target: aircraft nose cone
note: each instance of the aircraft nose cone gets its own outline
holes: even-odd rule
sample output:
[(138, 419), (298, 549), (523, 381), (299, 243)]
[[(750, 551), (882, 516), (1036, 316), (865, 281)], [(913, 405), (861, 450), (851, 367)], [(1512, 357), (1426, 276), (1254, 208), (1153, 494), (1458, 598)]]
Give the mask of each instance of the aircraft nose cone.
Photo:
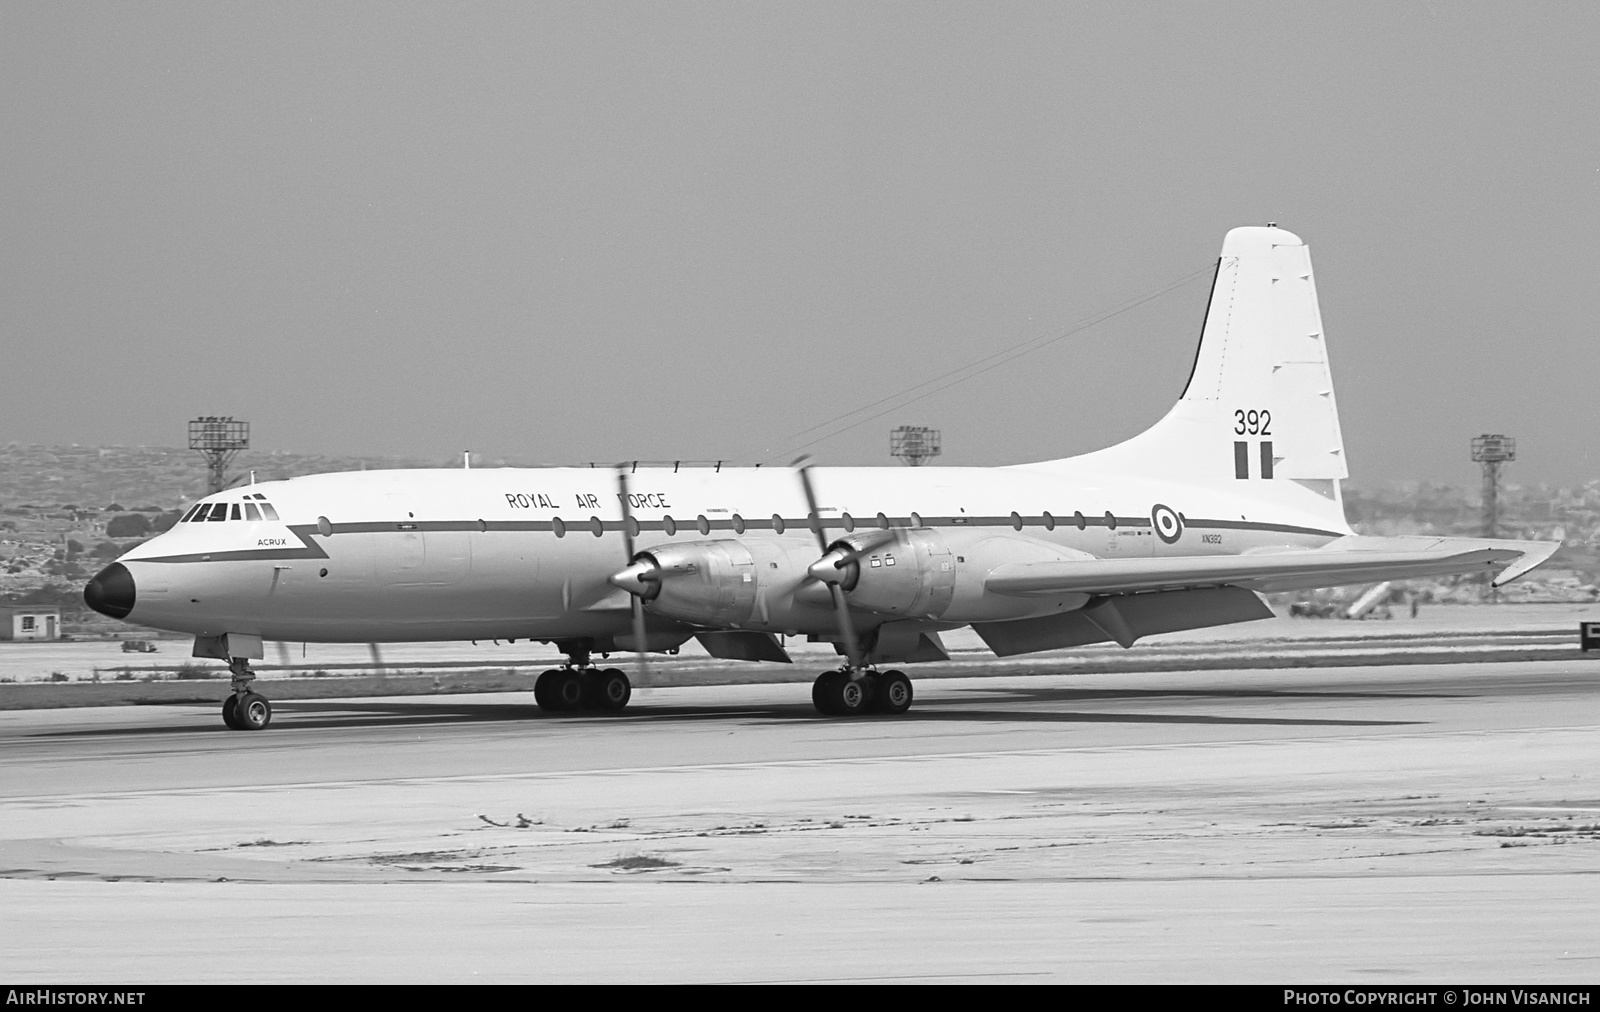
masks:
[(112, 563), (89, 581), (84, 590), (84, 600), (89, 607), (100, 613), (116, 619), (123, 619), (130, 613), (135, 603), (135, 586), (133, 578), (128, 569), (120, 563)]

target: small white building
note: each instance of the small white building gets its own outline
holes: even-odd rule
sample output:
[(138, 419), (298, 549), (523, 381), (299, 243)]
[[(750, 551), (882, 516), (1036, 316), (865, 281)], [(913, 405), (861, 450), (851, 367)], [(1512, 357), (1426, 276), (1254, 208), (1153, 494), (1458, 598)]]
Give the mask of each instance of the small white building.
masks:
[(61, 615), (59, 606), (31, 605), (0, 605), (0, 641), (39, 641), (59, 639), (61, 634)]

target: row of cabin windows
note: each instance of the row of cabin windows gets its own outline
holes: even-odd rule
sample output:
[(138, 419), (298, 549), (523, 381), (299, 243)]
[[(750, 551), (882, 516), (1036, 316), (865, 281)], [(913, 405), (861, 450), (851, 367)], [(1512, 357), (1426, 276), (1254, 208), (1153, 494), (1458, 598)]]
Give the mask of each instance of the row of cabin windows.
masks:
[[(247, 500), (241, 503), (199, 503), (183, 516), (179, 522), (215, 522), (231, 520), (275, 521), (279, 519), (275, 510), (268, 502)], [(697, 516), (694, 525), (701, 535), (709, 535), (712, 523), (704, 514)], [(736, 534), (745, 534), (748, 524), (740, 514), (732, 514), (731, 526)], [(604, 525), (599, 517), (591, 517), (586, 526), (597, 538), (603, 535)], [(846, 532), (853, 532), (859, 524), (851, 514), (845, 512), (839, 519)], [(770, 528), (776, 533), (783, 534), (787, 525), (781, 515), (773, 514), (770, 521)], [(884, 513), (878, 513), (869, 523), (879, 529), (888, 530), (892, 524)], [(570, 526), (558, 517), (552, 520), (552, 528), (557, 537), (564, 537)], [(678, 525), (671, 516), (663, 516), (662, 523), (665, 533), (672, 537), (678, 530)], [(1044, 512), (1039, 519), (1046, 530), (1054, 530), (1058, 521), (1050, 512)], [(631, 516), (625, 520), (628, 535), (636, 537), (640, 535), (640, 524)], [(1080, 531), (1089, 525), (1082, 511), (1074, 513), (1070, 522)], [(1011, 526), (1020, 532), (1027, 523), (1020, 514), (1013, 511), (1010, 515)], [(1111, 530), (1117, 529), (1117, 518), (1108, 510), (1104, 515), (1104, 523)], [(919, 514), (913, 512), (909, 518), (911, 527), (922, 527), (923, 521)]]
[[(570, 525), (558, 517), (552, 519), (552, 529), (557, 537), (564, 537), (568, 530), (587, 527), (596, 538), (604, 534), (604, 522), (597, 516), (591, 516), (586, 525), (581, 522)], [(694, 527), (702, 535), (710, 535), (712, 522), (703, 514), (696, 517)], [(744, 534), (749, 524), (740, 514), (733, 514), (730, 519), (732, 529), (737, 534)], [(847, 532), (853, 532), (859, 524), (851, 514), (843, 513), (838, 520)], [(892, 526), (889, 517), (879, 512), (869, 523), (879, 529), (887, 530)], [(665, 533), (671, 537), (678, 532), (678, 524), (671, 516), (663, 516), (662, 524)], [(1054, 530), (1059, 522), (1050, 512), (1043, 512), (1039, 521), (1046, 530)], [(775, 533), (784, 534), (786, 523), (781, 515), (773, 514), (770, 521), (770, 527)], [(624, 520), (628, 536), (637, 537), (640, 533), (640, 525), (636, 519), (630, 516)], [(1089, 520), (1078, 510), (1068, 522), (1081, 531), (1086, 529)], [(1010, 515), (1011, 527), (1019, 531), (1031, 523), (1013, 511)], [(1104, 515), (1104, 525), (1114, 531), (1118, 525), (1116, 516), (1107, 510)], [(922, 527), (923, 521), (919, 514), (913, 512), (909, 518), (911, 527)]]
[[(267, 501), (246, 501), (242, 503), (199, 503), (181, 518), (179, 522), (214, 522), (232, 520), (242, 520), (257, 521), (262, 520), (275, 521), (279, 519), (275, 510)], [(259, 495), (253, 499), (263, 499)]]

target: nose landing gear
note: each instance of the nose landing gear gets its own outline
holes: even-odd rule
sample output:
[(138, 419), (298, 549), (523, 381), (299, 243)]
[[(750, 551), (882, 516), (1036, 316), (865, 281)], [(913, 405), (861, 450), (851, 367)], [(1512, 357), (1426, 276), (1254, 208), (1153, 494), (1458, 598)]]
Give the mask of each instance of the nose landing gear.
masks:
[(855, 716), (870, 713), (896, 715), (906, 712), (911, 706), (913, 695), (911, 682), (905, 674), (897, 670), (883, 672), (855, 671), (846, 668), (825, 673), (814, 681), (812, 695), (813, 703), (819, 713), (831, 716)]
[(232, 730), (261, 730), (269, 725), (272, 715), (272, 707), (267, 699), (249, 688), (255, 677), (247, 658), (230, 658), (230, 670), (232, 674), (231, 694), (222, 703), (222, 715), (225, 725)]

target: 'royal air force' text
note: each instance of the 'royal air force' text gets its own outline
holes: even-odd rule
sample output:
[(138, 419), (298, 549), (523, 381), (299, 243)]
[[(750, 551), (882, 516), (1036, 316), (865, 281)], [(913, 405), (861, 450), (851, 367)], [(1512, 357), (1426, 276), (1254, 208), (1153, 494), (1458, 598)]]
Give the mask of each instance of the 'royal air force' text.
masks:
[[(508, 505), (515, 509), (557, 509), (556, 497), (540, 492), (524, 493), (504, 493)], [(671, 505), (663, 493), (629, 493), (628, 498), (629, 509), (670, 509)], [(593, 511), (600, 509), (600, 495), (579, 492), (573, 494), (577, 510)], [(622, 494), (616, 493), (619, 502)]]

